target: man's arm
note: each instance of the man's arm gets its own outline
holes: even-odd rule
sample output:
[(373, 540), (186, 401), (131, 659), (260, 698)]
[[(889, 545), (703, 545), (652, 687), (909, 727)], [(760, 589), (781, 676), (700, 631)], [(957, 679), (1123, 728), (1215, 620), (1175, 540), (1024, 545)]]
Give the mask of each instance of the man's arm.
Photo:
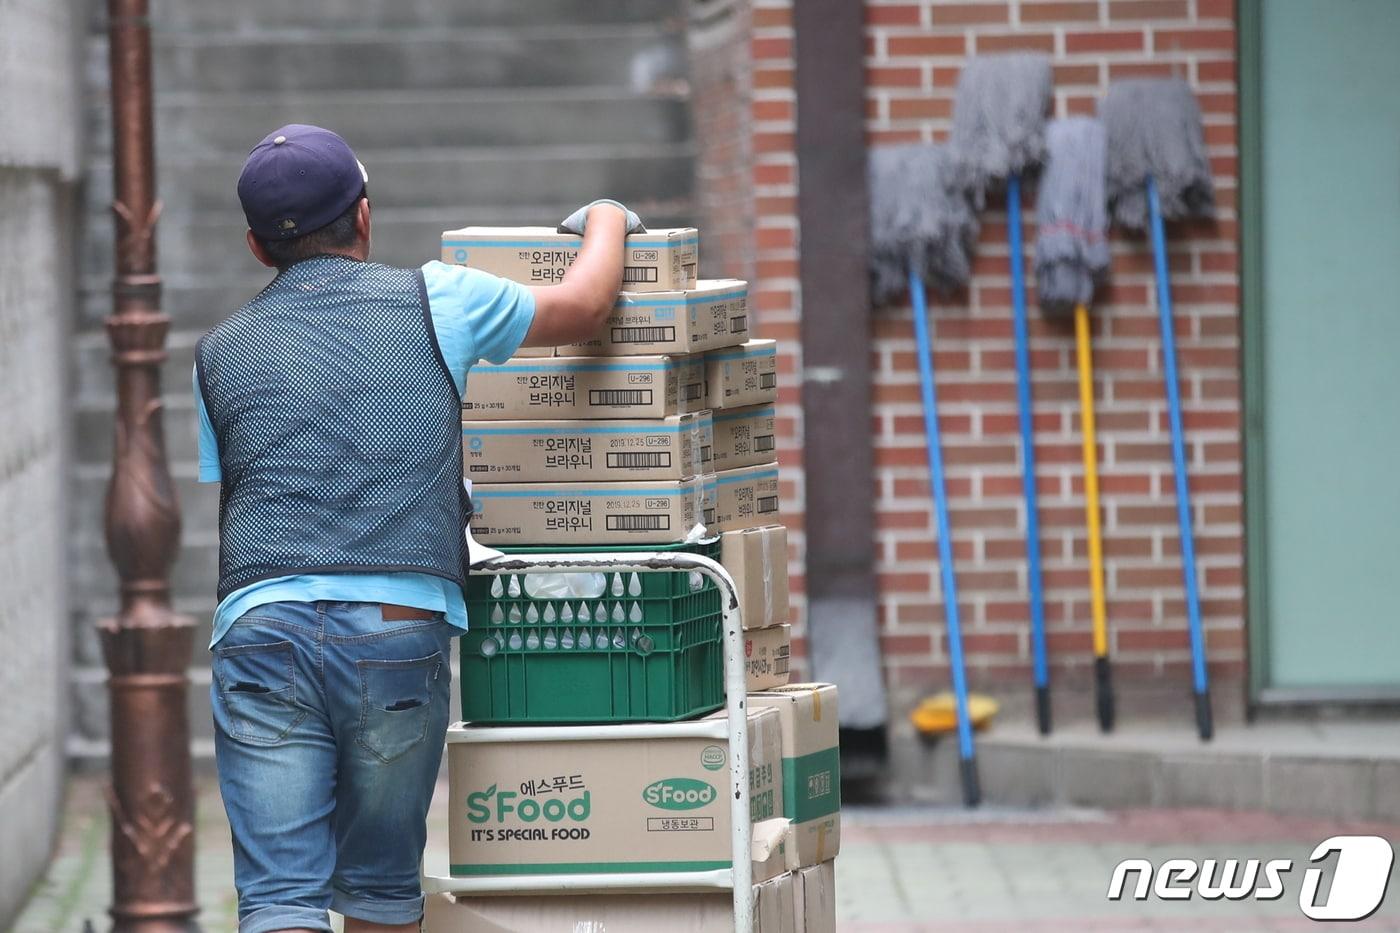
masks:
[(578, 256), (558, 285), (530, 287), (536, 301), (534, 318), (522, 346), (556, 346), (590, 339), (603, 327), (617, 299), (621, 286), (628, 217), (621, 207), (607, 203), (597, 203), (588, 210), (582, 246)]

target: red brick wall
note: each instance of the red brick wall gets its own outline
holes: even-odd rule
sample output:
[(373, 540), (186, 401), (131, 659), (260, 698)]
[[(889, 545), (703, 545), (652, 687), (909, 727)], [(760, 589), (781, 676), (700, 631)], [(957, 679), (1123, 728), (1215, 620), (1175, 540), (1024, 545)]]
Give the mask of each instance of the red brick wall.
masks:
[[(1217, 188), (1218, 220), (1174, 226), (1168, 232), (1202, 599), (1213, 673), (1236, 681), (1243, 674), (1243, 588), (1236, 228), (1236, 112), (1234, 6), (1232, 0), (1089, 0), (944, 3), (939, 0), (870, 0), (866, 5), (868, 129), (871, 143), (946, 138), (959, 65), (971, 54), (1029, 47), (1054, 55), (1056, 114), (1091, 113), (1111, 79), (1174, 73), (1190, 79), (1200, 96)], [(972, 684), (1015, 696), (1029, 681), (1028, 615), (1005, 215), (995, 201), (984, 218), (974, 281), (966, 293), (936, 307), (934, 331), (957, 568)], [(1114, 235), (1112, 278), (1094, 306), (1096, 385), (1111, 647), (1123, 692), (1189, 689), (1189, 658), (1150, 247), (1140, 239)], [(877, 311), (871, 439), (876, 446), (880, 614), (888, 678), (898, 694), (946, 684), (946, 658), (910, 310), (903, 305)], [(781, 451), (786, 511), (792, 527), (794, 590), (801, 626), (801, 427), (798, 326), (801, 301), (796, 265), (793, 38), (789, 0), (754, 0), (752, 116), (755, 286), (760, 332), (782, 341)], [(1060, 686), (1085, 686), (1091, 654), (1076, 373), (1072, 328), (1043, 323), (1033, 311), (1032, 359), (1047, 618), (1054, 676)], [(1221, 712), (1239, 711), (1239, 691), (1216, 689)], [(1024, 217), (1029, 248), (1033, 241), (1033, 202)]]

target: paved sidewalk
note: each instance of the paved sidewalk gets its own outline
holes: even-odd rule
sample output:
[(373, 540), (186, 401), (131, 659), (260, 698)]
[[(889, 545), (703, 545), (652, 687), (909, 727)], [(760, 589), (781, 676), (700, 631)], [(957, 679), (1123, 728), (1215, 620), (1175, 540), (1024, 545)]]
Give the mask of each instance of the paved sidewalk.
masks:
[[(1375, 834), (1400, 842), (1400, 825), (1373, 826), (1241, 812), (1192, 810), (1054, 811), (962, 810), (858, 807), (844, 811), (842, 853), (838, 861), (838, 926), (842, 933), (915, 933), (919, 931), (1045, 931), (1192, 930), (1231, 931), (1316, 929), (1298, 910), (1297, 897), (1308, 856), (1317, 843), (1335, 834)], [(101, 932), (111, 889), (106, 857), (108, 824), (98, 780), (85, 776), (71, 781), (63, 834), (50, 871), (11, 933), (81, 933), (85, 919)], [(1294, 870), (1284, 876), (1286, 894), (1273, 902), (1174, 901), (1110, 902), (1105, 895), (1114, 864), (1127, 857), (1146, 858), (1156, 865), (1169, 858), (1293, 858)], [(236, 927), (228, 830), (213, 780), (200, 779), (198, 805), (198, 884), (204, 930), (224, 932)], [(1347, 929), (1400, 930), (1400, 884), (1375, 916)], [(445, 861), (445, 831), (433, 832), (428, 861)], [(435, 826), (444, 825), (445, 783), (435, 799)]]

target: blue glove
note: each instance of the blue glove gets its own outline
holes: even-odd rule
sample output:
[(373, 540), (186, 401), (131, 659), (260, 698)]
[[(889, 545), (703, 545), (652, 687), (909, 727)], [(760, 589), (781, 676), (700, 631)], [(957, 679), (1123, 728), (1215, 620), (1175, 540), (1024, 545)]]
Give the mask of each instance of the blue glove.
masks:
[(585, 230), (587, 216), (590, 209), (598, 204), (607, 204), (615, 206), (624, 212), (626, 217), (626, 233), (646, 233), (646, 228), (638, 216), (619, 202), (611, 199), (598, 199), (573, 212), (558, 225), (557, 229), (558, 233), (569, 233), (581, 236)]

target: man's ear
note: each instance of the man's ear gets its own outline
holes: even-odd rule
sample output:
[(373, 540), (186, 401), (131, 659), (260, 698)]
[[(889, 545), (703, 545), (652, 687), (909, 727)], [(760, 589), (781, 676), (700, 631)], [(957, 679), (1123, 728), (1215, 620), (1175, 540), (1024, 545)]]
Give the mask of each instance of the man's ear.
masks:
[(356, 217), (356, 227), (357, 239), (364, 244), (365, 260), (369, 254), (371, 234), (371, 212), (369, 198), (361, 198), (359, 202)]
[(246, 238), (247, 244), (254, 257), (263, 265), (267, 267), (275, 267), (276, 263), (263, 247), (261, 243), (250, 228), (246, 233)]

